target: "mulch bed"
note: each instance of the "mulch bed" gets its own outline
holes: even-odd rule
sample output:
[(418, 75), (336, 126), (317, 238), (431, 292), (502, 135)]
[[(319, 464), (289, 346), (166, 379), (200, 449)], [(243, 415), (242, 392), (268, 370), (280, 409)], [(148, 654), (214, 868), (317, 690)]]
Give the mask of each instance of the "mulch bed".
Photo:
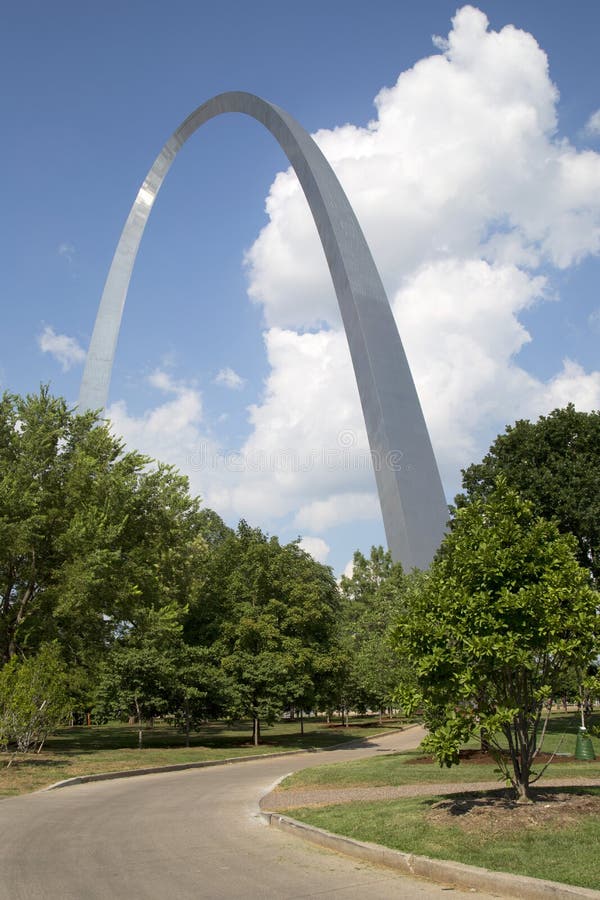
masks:
[(519, 829), (564, 828), (577, 823), (583, 817), (600, 814), (600, 796), (589, 794), (547, 789), (532, 789), (533, 803), (518, 803), (505, 792), (483, 796), (459, 795), (436, 802), (427, 814), (427, 821), (434, 825), (457, 825), (465, 832), (480, 832), (489, 835), (506, 834)]

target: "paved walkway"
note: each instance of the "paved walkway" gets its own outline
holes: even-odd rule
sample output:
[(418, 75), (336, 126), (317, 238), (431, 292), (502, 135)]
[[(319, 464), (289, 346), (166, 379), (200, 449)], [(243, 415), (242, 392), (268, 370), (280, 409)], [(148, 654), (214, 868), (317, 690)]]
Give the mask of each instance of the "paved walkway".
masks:
[(449, 896), (476, 896), (485, 900), (492, 895), (451, 889), (322, 850), (265, 825), (256, 803), (282, 775), (323, 762), (336, 762), (416, 747), (424, 735), (418, 728), (345, 749), (243, 763), (235, 765), (91, 783), (3, 800), (0, 805), (0, 900), (193, 900), (231, 900), (240, 896), (248, 900), (299, 900), (305, 898), (347, 900), (431, 900)]

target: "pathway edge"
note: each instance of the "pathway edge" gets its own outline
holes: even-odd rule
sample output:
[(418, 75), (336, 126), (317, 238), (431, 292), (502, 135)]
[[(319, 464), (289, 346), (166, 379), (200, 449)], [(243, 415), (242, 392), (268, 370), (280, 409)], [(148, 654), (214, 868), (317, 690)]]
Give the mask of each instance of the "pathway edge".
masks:
[(309, 842), (364, 861), (392, 868), (413, 876), (418, 876), (433, 882), (489, 892), (500, 892), (502, 896), (515, 898), (519, 900), (572, 900), (576, 898), (600, 899), (600, 891), (593, 890), (532, 877), (494, 871), (447, 860), (440, 860), (398, 851), (376, 844), (359, 841), (312, 826), (276, 812), (261, 811), (261, 815), (269, 825)]
[(329, 747), (300, 749), (261, 754), (247, 755), (227, 758), (140, 768), (110, 772), (76, 776), (53, 783), (31, 793), (40, 793), (85, 783), (146, 775), (179, 771), (190, 769), (232, 764), (309, 753), (324, 753), (332, 750), (350, 748), (354, 744), (361, 744), (384, 734), (403, 733), (417, 727), (419, 722), (400, 729), (379, 732), (364, 739), (360, 738)]

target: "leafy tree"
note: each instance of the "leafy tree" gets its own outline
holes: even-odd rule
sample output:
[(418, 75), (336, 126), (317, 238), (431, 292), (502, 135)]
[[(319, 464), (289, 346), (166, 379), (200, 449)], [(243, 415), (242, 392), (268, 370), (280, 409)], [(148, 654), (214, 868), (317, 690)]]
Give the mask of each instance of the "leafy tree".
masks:
[(406, 663), (393, 648), (391, 640), (392, 629), (404, 605), (404, 597), (409, 577), (404, 575), (401, 564), (393, 563), (390, 553), (380, 546), (372, 548), (368, 559), (359, 550), (354, 553), (352, 576), (342, 576), (340, 585), (342, 598), (341, 641), (348, 659), (348, 670), (343, 688), (346, 700), (350, 689), (352, 695), (351, 706), (360, 709), (378, 709), (381, 717), (384, 708), (392, 703), (399, 681), (403, 676)]
[(5, 394), (0, 401), (0, 656), (5, 662), (19, 653), (33, 654), (44, 641), (55, 639), (74, 650), (105, 639), (107, 629), (104, 616), (109, 598), (127, 599), (132, 587), (119, 576), (120, 543), (128, 514), (121, 501), (132, 489), (147, 460), (138, 454), (123, 454), (121, 445), (105, 427), (98, 427), (94, 414), (72, 415), (62, 399), (52, 397), (44, 387), (39, 394), (23, 398)]
[(53, 398), (45, 387), (37, 394), (22, 398), (6, 393), (0, 400), (0, 660), (4, 663), (16, 655), (33, 655), (45, 641), (58, 640), (71, 670), (79, 669), (77, 694), (86, 696), (85, 684), (93, 681), (95, 667), (117, 635), (128, 629), (142, 611), (174, 603), (182, 608), (195, 590), (211, 545), (205, 535), (218, 531), (217, 517), (199, 509), (198, 501), (189, 497), (187, 480), (168, 465), (151, 466), (146, 456), (124, 450), (123, 444), (95, 414), (75, 415), (61, 398)]
[(6, 749), (13, 743), (19, 751), (26, 752), (34, 746), (40, 752), (48, 734), (55, 730), (66, 718), (69, 708), (69, 700), (65, 668), (58, 646), (54, 644), (44, 644), (35, 657), (21, 660), (14, 656), (0, 671), (0, 745)]
[(119, 636), (102, 666), (97, 690), (96, 711), (102, 715), (121, 717), (125, 715), (138, 722), (138, 746), (142, 748), (143, 736), (143, 722), (168, 711), (176, 678), (175, 653), (181, 633), (181, 617), (184, 611), (172, 603), (156, 609), (140, 608), (136, 623), (128, 623), (128, 630)]
[(231, 709), (233, 715), (249, 715), (253, 722), (253, 741), (260, 742), (260, 721), (272, 722), (289, 703), (305, 703), (315, 686), (332, 642), (338, 602), (337, 586), (329, 569), (316, 562), (295, 543), (282, 546), (275, 537), (269, 537), (241, 521), (236, 533), (223, 540), (218, 551), (222, 563), (217, 567), (223, 579), (223, 605), (221, 610), (219, 632), (215, 639), (214, 647), (223, 669), (234, 685), (235, 697)]
[[(451, 532), (445, 538), (436, 560), (396, 630), (396, 646), (412, 661), (418, 686), (405, 692), (404, 702), (424, 709), (430, 734), (426, 742), (441, 763), (450, 766), (459, 762), (459, 748), (468, 737), (483, 728), (503, 775), (512, 783), (521, 799), (529, 798), (529, 787), (539, 776), (533, 768), (544, 701), (554, 695), (566, 670), (574, 664), (587, 665), (596, 646), (597, 594), (590, 586), (590, 575), (576, 560), (577, 543), (571, 535), (561, 535), (555, 524), (535, 515), (533, 507), (500, 479), (486, 500), (476, 496), (456, 512)], [(509, 749), (505, 758), (500, 735)]]
[(233, 689), (229, 679), (225, 676), (214, 657), (212, 649), (207, 647), (186, 645), (182, 642), (174, 649), (173, 658), (172, 683), (170, 693), (170, 711), (174, 713), (183, 727), (186, 738), (186, 747), (190, 742), (190, 731), (195, 724), (210, 714), (219, 715), (232, 704)]
[(578, 543), (578, 557), (581, 564), (588, 567), (597, 581), (600, 577), (600, 412), (580, 412), (570, 403), (565, 409), (557, 409), (533, 423), (527, 420), (519, 420), (496, 439), (481, 463), (472, 465), (463, 472), (464, 493), (456, 498), (457, 506), (465, 505), (471, 498), (489, 496), (499, 475), (504, 476), (508, 484), (533, 503), (536, 513), (548, 519), (555, 518), (561, 531), (574, 534)]
[(400, 564), (394, 564), (390, 553), (381, 546), (372, 546), (368, 559), (358, 550), (353, 554), (352, 571), (350, 576), (342, 575), (340, 581), (341, 594), (344, 601), (352, 610), (351, 617), (356, 618), (372, 605), (373, 599), (379, 590), (392, 579), (402, 579), (402, 568)]

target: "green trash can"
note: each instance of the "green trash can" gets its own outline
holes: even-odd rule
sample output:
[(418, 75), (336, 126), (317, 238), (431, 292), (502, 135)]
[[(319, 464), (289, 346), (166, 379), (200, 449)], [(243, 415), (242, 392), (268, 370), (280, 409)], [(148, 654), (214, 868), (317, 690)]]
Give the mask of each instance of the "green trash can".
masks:
[(575, 759), (579, 760), (588, 761), (595, 760), (596, 758), (591, 738), (584, 727), (580, 727), (577, 735), (575, 753)]

